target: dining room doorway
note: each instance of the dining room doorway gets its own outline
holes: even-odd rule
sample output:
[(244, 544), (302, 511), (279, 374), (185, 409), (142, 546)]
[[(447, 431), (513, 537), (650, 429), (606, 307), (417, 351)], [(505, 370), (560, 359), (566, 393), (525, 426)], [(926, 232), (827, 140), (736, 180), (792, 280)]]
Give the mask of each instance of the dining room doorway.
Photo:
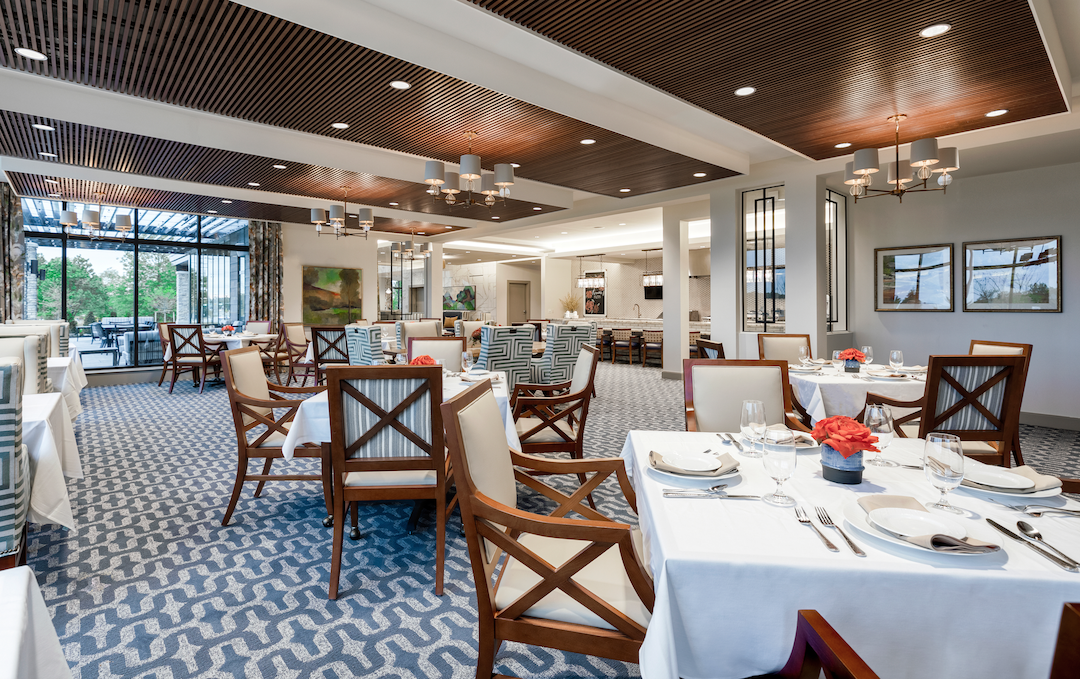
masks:
[(509, 281), (507, 285), (507, 323), (523, 323), (530, 317), (529, 298), (529, 283), (525, 282)]

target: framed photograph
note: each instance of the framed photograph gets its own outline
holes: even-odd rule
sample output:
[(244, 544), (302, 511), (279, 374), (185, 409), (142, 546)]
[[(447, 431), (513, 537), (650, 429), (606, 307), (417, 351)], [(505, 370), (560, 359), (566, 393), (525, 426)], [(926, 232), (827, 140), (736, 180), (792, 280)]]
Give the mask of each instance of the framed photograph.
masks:
[(954, 284), (952, 243), (932, 245), (875, 249), (875, 311), (953, 311), (953, 290)]
[(362, 319), (362, 270), (358, 269), (302, 266), (302, 320), (305, 325), (334, 324), (347, 324)]
[[(606, 310), (605, 287), (588, 287), (584, 289), (584, 316), (606, 316)], [(585, 276), (594, 277), (605, 277), (605, 272), (588, 272)]]
[(964, 263), (964, 311), (979, 312), (1062, 312), (1061, 281), (1060, 236), (1052, 236), (963, 243)]

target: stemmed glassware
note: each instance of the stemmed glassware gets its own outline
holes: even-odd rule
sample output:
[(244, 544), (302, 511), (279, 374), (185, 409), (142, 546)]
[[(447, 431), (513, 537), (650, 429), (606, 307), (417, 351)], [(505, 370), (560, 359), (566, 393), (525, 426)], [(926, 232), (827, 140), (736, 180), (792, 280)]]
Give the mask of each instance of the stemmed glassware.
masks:
[(465, 351), (462, 355), (462, 365), (465, 372), (471, 371), (473, 364), (473, 359), (471, 351)]
[(403, 365), (408, 364), (407, 354), (403, 353), (400, 353), (396, 355), (395, 363), (399, 365)]
[(933, 432), (926, 436), (923, 458), (925, 476), (932, 485), (940, 491), (941, 495), (937, 502), (926, 503), (926, 507), (956, 514), (963, 514), (964, 511), (951, 505), (948, 501), (948, 491), (958, 487), (964, 478), (965, 462), (961, 442), (958, 436), (952, 434)]
[(743, 452), (744, 456), (751, 458), (760, 458), (763, 454), (755, 449), (755, 442), (762, 441), (767, 427), (763, 402), (756, 400), (743, 400), (740, 427), (741, 434), (750, 444)]
[(889, 357), (889, 363), (891, 368), (895, 371), (900, 370), (904, 364), (903, 352), (899, 350), (891, 350)]
[(782, 488), (782, 483), (793, 475), (797, 462), (796, 450), (794, 437), (791, 431), (785, 427), (773, 427), (767, 429), (764, 434), (763, 447), (764, 456), (763, 463), (766, 471), (772, 479), (776, 480), (777, 487), (773, 493), (763, 496), (762, 501), (777, 506), (788, 507), (796, 505), (795, 500), (785, 494)]
[(832, 364), (834, 368), (837, 372), (841, 372), (844, 365), (844, 359), (840, 358), (841, 350), (834, 350), (832, 356)]
[(867, 345), (861, 347), (860, 351), (865, 355), (865, 365), (869, 367), (873, 362), (874, 359), (873, 354), (873, 350), (872, 346)]
[(810, 351), (810, 347), (805, 345), (799, 347), (799, 359), (800, 363), (804, 366), (809, 366), (811, 360)]
[(896, 463), (890, 460), (886, 460), (882, 456), (886, 447), (890, 444), (894, 437), (894, 424), (890, 409), (886, 406), (878, 404), (867, 405), (864, 417), (864, 424), (879, 441), (874, 445), (881, 451), (871, 459), (866, 459), (866, 464), (885, 467), (896, 467)]

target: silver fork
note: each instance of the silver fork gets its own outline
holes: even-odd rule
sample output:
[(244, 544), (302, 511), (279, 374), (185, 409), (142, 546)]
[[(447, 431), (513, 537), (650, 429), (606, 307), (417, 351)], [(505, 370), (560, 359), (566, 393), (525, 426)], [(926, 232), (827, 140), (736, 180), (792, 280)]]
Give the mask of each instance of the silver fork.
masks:
[(818, 529), (800, 506), (795, 506), (796, 519), (801, 523), (812, 527), (824, 544), (830, 551), (837, 552), (840, 550), (825, 536), (823, 532)]
[(993, 498), (986, 498), (996, 504), (1037, 518), (1041, 516), (1045, 513), (1057, 513), (1069, 516), (1080, 516), (1080, 510), (1056, 507), (1052, 507), (1047, 505), (1032, 504), (1022, 505), (1012, 505), (1001, 502)]
[(866, 553), (858, 547), (842, 529), (836, 524), (833, 521), (825, 508), (818, 505), (815, 509), (820, 522), (825, 526), (835, 528), (841, 535), (855, 554), (861, 557), (865, 557)]

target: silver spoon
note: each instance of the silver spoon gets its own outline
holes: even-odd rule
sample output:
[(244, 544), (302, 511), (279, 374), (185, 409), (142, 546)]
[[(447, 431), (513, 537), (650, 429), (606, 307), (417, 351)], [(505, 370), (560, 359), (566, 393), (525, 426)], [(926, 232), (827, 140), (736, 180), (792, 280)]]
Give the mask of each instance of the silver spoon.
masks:
[(1064, 559), (1068, 561), (1073, 565), (1080, 566), (1075, 560), (1047, 543), (1043, 538), (1041, 532), (1025, 521), (1017, 521), (1017, 527), (1023, 535), (1033, 541), (1037, 542), (1056, 553)]

